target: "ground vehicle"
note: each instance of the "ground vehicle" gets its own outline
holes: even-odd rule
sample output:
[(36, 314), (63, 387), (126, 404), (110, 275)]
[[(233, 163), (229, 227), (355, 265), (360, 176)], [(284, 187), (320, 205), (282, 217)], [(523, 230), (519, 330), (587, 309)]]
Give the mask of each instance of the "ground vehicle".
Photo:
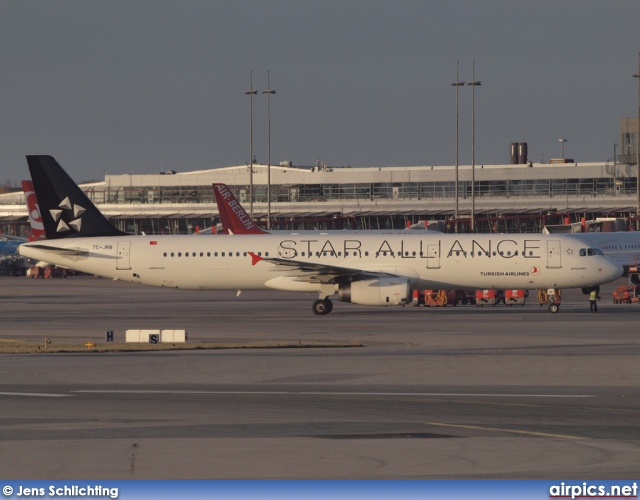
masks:
[(505, 292), (505, 296), (504, 301), (505, 305), (511, 306), (515, 304), (519, 304), (523, 306), (525, 305), (526, 296), (527, 294), (525, 290), (519, 289), (506, 289)]
[(634, 303), (640, 303), (640, 275), (637, 271), (637, 268), (634, 267), (630, 269), (627, 285), (622, 285), (616, 288), (613, 293), (613, 304)]

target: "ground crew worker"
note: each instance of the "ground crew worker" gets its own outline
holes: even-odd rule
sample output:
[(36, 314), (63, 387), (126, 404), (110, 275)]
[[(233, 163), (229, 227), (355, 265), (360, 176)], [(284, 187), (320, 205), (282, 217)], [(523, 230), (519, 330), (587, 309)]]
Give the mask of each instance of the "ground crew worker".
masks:
[(598, 290), (592, 289), (589, 294), (590, 302), (590, 312), (593, 313), (597, 313), (597, 302), (600, 298), (597, 291)]

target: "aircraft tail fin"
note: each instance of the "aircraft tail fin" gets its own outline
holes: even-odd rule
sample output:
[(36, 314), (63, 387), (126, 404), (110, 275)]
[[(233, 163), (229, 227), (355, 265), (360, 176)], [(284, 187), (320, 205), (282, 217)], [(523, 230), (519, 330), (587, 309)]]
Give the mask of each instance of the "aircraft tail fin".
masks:
[(234, 234), (268, 234), (268, 233), (257, 226), (225, 183), (213, 183), (213, 188), (216, 201), (220, 215), (221, 223), (223, 227), (223, 232)]
[(29, 241), (33, 241), (37, 239), (44, 239), (46, 236), (38, 202), (35, 193), (34, 187), (31, 180), (22, 180), (21, 182), (27, 207), (30, 230), (28, 231)]
[(29, 155), (27, 160), (33, 183), (36, 197), (41, 213), (46, 238), (50, 240), (71, 237), (114, 236), (126, 234), (114, 227), (88, 198), (85, 194), (63, 169), (53, 157), (44, 155)]

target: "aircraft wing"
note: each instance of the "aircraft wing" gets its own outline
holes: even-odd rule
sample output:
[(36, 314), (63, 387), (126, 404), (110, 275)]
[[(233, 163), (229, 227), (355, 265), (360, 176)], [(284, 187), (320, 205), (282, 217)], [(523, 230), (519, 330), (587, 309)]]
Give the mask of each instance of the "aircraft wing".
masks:
[(292, 260), (290, 259), (262, 257), (249, 252), (252, 258), (252, 266), (262, 261), (274, 265), (277, 270), (284, 272), (287, 277), (295, 278), (296, 281), (303, 281), (329, 283), (336, 283), (342, 281), (353, 281), (356, 279), (390, 277), (395, 275), (390, 273), (338, 266)]

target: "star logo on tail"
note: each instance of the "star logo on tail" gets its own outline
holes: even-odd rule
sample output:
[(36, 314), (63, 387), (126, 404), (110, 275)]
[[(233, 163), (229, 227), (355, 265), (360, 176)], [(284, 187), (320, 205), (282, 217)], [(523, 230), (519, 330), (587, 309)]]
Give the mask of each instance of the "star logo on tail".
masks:
[(86, 210), (86, 209), (76, 204), (71, 203), (67, 196), (58, 206), (58, 209), (51, 209), (50, 213), (54, 221), (58, 223), (56, 230), (58, 233), (73, 230), (80, 232), (82, 222), (80, 217)]

